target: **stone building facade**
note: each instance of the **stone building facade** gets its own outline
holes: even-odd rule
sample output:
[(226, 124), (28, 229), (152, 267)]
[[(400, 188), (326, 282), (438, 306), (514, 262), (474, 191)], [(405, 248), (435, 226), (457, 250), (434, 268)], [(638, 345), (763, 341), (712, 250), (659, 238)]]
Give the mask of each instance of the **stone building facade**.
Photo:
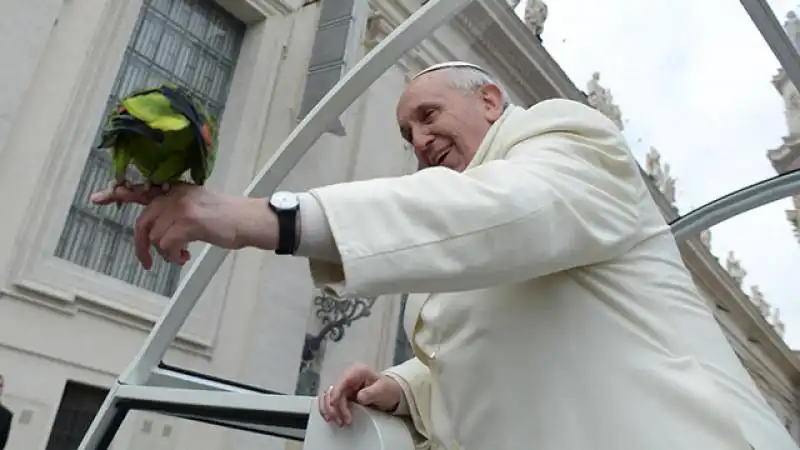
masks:
[[(190, 87), (221, 117), (220, 152), (210, 187), (232, 193), (242, 192), (279, 144), (340, 76), (423, 3), (419, 0), (352, 0), (340, 2), (295, 0), (7, 0), (0, 3), (0, 26), (3, 42), (16, 42), (0, 49), (5, 68), (0, 73), (0, 189), (4, 213), (0, 226), (0, 371), (6, 383), (1, 401), (16, 413), (7, 450), (61, 450), (74, 449), (107, 390), (135, 355), (183, 273), (161, 261), (150, 273), (140, 269), (132, 253), (131, 226), (137, 210), (126, 206), (119, 211), (88, 206), (87, 194), (108, 182), (108, 156), (95, 149), (101, 119), (117, 97), (141, 86), (169, 80)], [(399, 321), (404, 296), (353, 300), (351, 311), (333, 308), (311, 285), (304, 261), (244, 249), (229, 256), (164, 359), (169, 364), (286, 393), (312, 394), (356, 360), (381, 368), (408, 357)], [(552, 97), (586, 99), (544, 49), (540, 38), (547, 12), (543, 2), (531, 2), (527, 21), (519, 20), (509, 6), (493, 0), (477, 0), (447, 26), (396, 63), (314, 145), (283, 183), (285, 189), (300, 189), (347, 180), (407, 174), (416, 168), (414, 158), (397, 133), (392, 109), (410, 74), (435, 61), (466, 59), (490, 67), (518, 104), (527, 105)], [(698, 238), (683, 244), (684, 258), (743, 361), (795, 437), (800, 427), (794, 393), (800, 370), (797, 359), (735, 281)], [(119, 450), (226, 449), (274, 449), (289, 446), (285, 441), (139, 412), (128, 417), (112, 448)], [(344, 335), (320, 335), (328, 320), (342, 320)], [(654, 182), (654, 193), (667, 215), (676, 213)], [(346, 317), (364, 315), (349, 324)]]
[[(781, 67), (771, 81), (783, 100), (787, 132), (779, 148), (767, 150), (767, 158), (777, 173), (781, 174), (800, 169), (800, 94)], [(796, 49), (800, 49), (800, 19), (794, 11), (790, 11), (787, 15), (783, 26), (785, 31)], [(790, 224), (795, 237), (800, 243), (800, 195), (794, 195), (792, 199), (792, 207), (786, 211), (786, 219)]]

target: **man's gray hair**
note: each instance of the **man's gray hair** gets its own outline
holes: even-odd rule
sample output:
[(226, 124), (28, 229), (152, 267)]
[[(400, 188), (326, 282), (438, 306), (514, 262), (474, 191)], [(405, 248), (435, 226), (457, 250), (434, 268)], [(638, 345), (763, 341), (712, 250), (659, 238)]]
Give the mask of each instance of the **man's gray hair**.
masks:
[(499, 82), (486, 70), (476, 64), (460, 61), (451, 61), (432, 65), (416, 74), (411, 80), (415, 79), (427, 73), (435, 71), (447, 71), (449, 76), (451, 85), (456, 88), (474, 92), (487, 85), (495, 85), (500, 89), (503, 106), (505, 110), (511, 103), (508, 93), (504, 86)]

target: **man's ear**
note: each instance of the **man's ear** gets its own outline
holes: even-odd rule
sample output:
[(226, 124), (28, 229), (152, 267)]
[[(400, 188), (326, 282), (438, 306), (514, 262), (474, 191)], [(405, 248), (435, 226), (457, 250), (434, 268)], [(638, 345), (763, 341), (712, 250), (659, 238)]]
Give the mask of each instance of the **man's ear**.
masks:
[(497, 85), (489, 84), (481, 87), (481, 96), (484, 104), (486, 119), (491, 123), (493, 123), (501, 117), (504, 111), (503, 102), (503, 94), (500, 88)]

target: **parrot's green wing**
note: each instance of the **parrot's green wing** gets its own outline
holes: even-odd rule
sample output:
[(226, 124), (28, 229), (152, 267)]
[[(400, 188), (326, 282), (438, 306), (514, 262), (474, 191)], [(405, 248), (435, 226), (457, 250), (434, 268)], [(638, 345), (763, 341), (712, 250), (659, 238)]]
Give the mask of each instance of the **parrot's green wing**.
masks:
[(187, 90), (169, 85), (138, 90), (123, 98), (116, 109), (109, 114), (101, 138), (100, 148), (111, 148), (114, 174), (118, 181), (124, 181), (125, 168), (132, 163), (149, 182), (166, 183), (179, 180), (188, 169), (194, 184), (204, 185), (213, 170), (217, 143), (217, 127), (213, 119), (202, 106)]
[(185, 90), (162, 86), (161, 91), (171, 103), (173, 109), (181, 114), (189, 120), (194, 135), (197, 148), (189, 153), (188, 162), (193, 182), (202, 186), (211, 174), (214, 165), (217, 142), (217, 132), (216, 125), (199, 102), (195, 101), (193, 97)]
[(180, 111), (174, 109), (171, 101), (163, 92), (164, 87), (157, 89), (153, 89), (137, 93), (127, 97), (121, 101), (121, 105), (131, 115), (144, 122), (151, 128), (167, 132), (183, 130), (190, 125), (190, 120)]
[(150, 128), (143, 122), (133, 117), (124, 114), (120, 115), (115, 115), (111, 117), (108, 124), (104, 129), (102, 133), (99, 148), (113, 148), (118, 144), (118, 140), (121, 135), (128, 134), (138, 135), (156, 142), (162, 142), (164, 138), (163, 132)]

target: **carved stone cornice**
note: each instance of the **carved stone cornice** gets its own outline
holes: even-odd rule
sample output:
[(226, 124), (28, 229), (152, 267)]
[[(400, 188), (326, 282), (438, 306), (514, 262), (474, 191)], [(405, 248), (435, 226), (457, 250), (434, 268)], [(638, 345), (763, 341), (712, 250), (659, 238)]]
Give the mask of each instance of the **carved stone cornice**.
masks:
[(680, 245), (681, 253), (687, 267), (695, 277), (695, 281), (700, 284), (713, 296), (716, 303), (727, 311), (746, 335), (748, 340), (753, 344), (757, 344), (762, 351), (776, 364), (793, 383), (800, 383), (800, 362), (778, 334), (762, 315), (758, 309), (714, 257), (696, 237), (686, 241)]
[(469, 39), (471, 49), (480, 55), (488, 62), (499, 77), (505, 80), (509, 90), (516, 94), (523, 105), (531, 105), (543, 100), (556, 97), (561, 97), (586, 102), (585, 97), (573, 84), (544, 48), (539, 40), (513, 11), (504, 2), (493, 0), (478, 0), (469, 5), (454, 21), (456, 28)]
[[(369, 4), (372, 11), (367, 23), (367, 27), (364, 44), (367, 51), (371, 50), (398, 26), (413, 13), (407, 1), (401, 0), (370, 0)], [(408, 76), (419, 71), (432, 64), (454, 58), (452, 52), (447, 51), (446, 46), (439, 44), (437, 36), (431, 36), (421, 42), (418, 46), (407, 52), (396, 63)]]
[(764, 358), (757, 354), (757, 348), (750, 343), (742, 341), (736, 337), (735, 330), (731, 330), (727, 324), (721, 323), (722, 328), (727, 331), (727, 336), (731, 345), (734, 349), (741, 363), (745, 368), (757, 384), (762, 392), (767, 392), (775, 399), (780, 401), (788, 410), (797, 412), (798, 410), (793, 400), (795, 390), (791, 381), (775, 373), (774, 368), (768, 366), (767, 362)]
[[(679, 246), (686, 265), (695, 277), (695, 281), (702, 285), (714, 298), (715, 303), (733, 316), (738, 324), (742, 326), (750, 341), (759, 343), (761, 348), (770, 355), (793, 382), (800, 382), (800, 359), (795, 358), (791, 350), (768, 322), (742, 289), (722, 266), (719, 261), (701, 241), (699, 236), (694, 236)], [(671, 222), (679, 217), (678, 211), (671, 206), (663, 194), (655, 186), (642, 169), (642, 176), (646, 178), (652, 196), (667, 222)]]
[[(517, 67), (519, 77), (525, 84), (534, 86), (537, 91), (537, 101), (555, 97), (565, 98), (587, 103), (586, 95), (578, 88), (574, 84), (523, 22), (519, 18), (504, 2), (493, 0), (477, 0), (462, 14), (468, 16), (472, 14), (488, 16), (503, 32), (499, 34), (490, 33), (480, 39), (485, 40), (495, 54), (506, 55), (510, 61), (521, 65)], [(531, 72), (534, 67), (535, 71)]]
[[(434, 63), (458, 58), (457, 49), (461, 48), (478, 54), (486, 61), (493, 71), (524, 104), (532, 104), (549, 98), (560, 97), (586, 102), (586, 96), (578, 90), (520, 19), (505, 3), (494, 0), (477, 0), (468, 6), (457, 16), (401, 59), (399, 63), (414, 72)], [(412, 9), (420, 5), (411, 5), (408, 0), (371, 0), (370, 5), (373, 11), (365, 38), (366, 49), (371, 49), (412, 13)], [(466, 42), (467, 46), (459, 47), (458, 42)]]
[(217, 3), (232, 14), (239, 20), (248, 25), (260, 22), (274, 16), (287, 16), (292, 13), (294, 9), (289, 1), (281, 0), (216, 0)]

